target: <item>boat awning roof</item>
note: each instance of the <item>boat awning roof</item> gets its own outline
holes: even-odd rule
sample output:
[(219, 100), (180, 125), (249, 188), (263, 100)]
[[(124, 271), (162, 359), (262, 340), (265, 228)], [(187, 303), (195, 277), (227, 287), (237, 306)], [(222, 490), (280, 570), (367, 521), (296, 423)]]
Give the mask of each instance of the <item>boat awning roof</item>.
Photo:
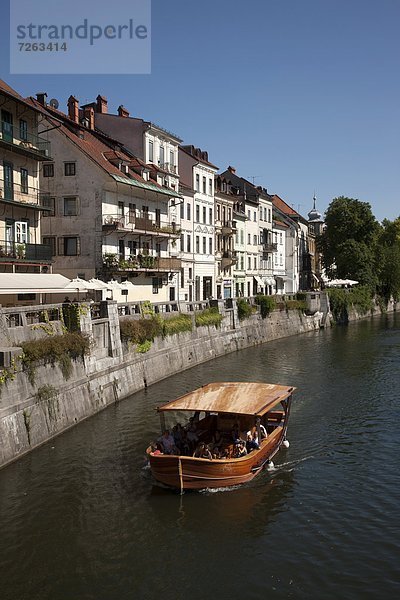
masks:
[(215, 382), (206, 385), (164, 405), (156, 409), (160, 411), (199, 411), (262, 416), (280, 402), (292, 394), (295, 388), (281, 385), (251, 382)]

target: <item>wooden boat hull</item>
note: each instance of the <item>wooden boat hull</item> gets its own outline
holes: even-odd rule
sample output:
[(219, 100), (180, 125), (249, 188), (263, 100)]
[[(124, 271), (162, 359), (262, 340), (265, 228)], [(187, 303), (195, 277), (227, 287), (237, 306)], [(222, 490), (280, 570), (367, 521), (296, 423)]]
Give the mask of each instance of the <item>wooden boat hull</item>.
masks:
[(152, 474), (156, 480), (168, 486), (182, 490), (229, 487), (245, 483), (251, 480), (261, 471), (263, 466), (276, 454), (284, 440), (285, 428), (279, 426), (264, 440), (258, 450), (254, 450), (244, 457), (220, 460), (220, 459), (209, 460), (177, 455), (155, 455), (148, 449), (148, 453)]

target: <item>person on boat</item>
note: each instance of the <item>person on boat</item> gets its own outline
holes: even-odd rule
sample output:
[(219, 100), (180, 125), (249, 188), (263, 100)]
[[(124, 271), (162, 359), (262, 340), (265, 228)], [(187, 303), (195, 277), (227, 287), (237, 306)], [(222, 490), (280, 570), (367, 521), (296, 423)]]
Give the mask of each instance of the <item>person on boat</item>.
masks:
[(151, 454), (154, 455), (159, 455), (163, 454), (163, 450), (160, 443), (156, 443), (158, 444), (153, 444), (151, 447)]
[(252, 431), (248, 431), (247, 433), (246, 448), (248, 453), (255, 449), (259, 449), (258, 435), (256, 430), (254, 428)]
[(179, 449), (182, 453), (183, 432), (184, 431), (182, 426), (179, 422), (173, 427), (172, 432), (172, 436), (173, 434), (175, 444)]
[(173, 437), (168, 429), (166, 429), (161, 437), (158, 441), (159, 441), (163, 449), (165, 454), (178, 454), (179, 452), (178, 448), (176, 447), (175, 442)]
[(261, 422), (259, 425), (260, 427), (261, 439), (263, 439), (267, 438), (267, 431), (265, 427)]
[(212, 455), (209, 449), (205, 443), (204, 442), (200, 442), (196, 448), (196, 449), (193, 454), (193, 457), (198, 458), (205, 458), (210, 460), (212, 459)]
[(216, 429), (213, 434), (212, 437), (212, 446), (213, 450), (220, 449), (223, 443), (223, 438), (222, 434), (220, 430)]
[(197, 425), (195, 420), (191, 419), (190, 422), (189, 426), (187, 430), (187, 435), (186, 435), (189, 446), (193, 449), (196, 445), (198, 441), (197, 429)]
[(231, 434), (232, 438), (232, 441), (235, 443), (241, 439), (240, 436), (240, 431), (239, 424), (237, 423), (235, 423), (232, 428)]
[(234, 457), (236, 458), (240, 458), (247, 455), (247, 452), (245, 444), (241, 439), (236, 445), (235, 443)]

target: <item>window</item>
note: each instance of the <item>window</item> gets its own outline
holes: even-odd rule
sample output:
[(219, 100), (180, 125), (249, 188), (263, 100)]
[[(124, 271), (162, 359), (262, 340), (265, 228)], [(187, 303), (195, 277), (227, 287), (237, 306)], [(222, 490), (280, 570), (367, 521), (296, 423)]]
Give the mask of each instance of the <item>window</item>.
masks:
[(271, 222), (271, 209), (268, 209), (268, 221)]
[(74, 162), (65, 162), (64, 165), (64, 172), (65, 176), (75, 176), (76, 174), (76, 163)]
[(27, 194), (28, 192), (28, 170), (24, 168), (21, 168), (20, 170), (21, 184), (21, 193)]
[(211, 237), (209, 239), (209, 254), (212, 255), (213, 253), (213, 241)]
[(180, 247), (183, 252), (184, 249), (184, 234), (181, 234), (180, 239)]
[(135, 223), (136, 209), (136, 204), (132, 203), (129, 203), (129, 207), (128, 218), (129, 223)]
[(183, 268), (181, 268), (180, 275), (180, 287), (183, 288), (184, 288), (185, 284), (185, 269)]
[(119, 201), (118, 204), (118, 216), (124, 216), (124, 203), (123, 201)]
[(254, 211), (253, 215), (253, 219), (255, 223), (257, 220), (257, 211)]
[(280, 254), (280, 264), (282, 267), (283, 263), (283, 256), (281, 252)]
[(206, 246), (207, 244), (207, 242), (206, 237), (203, 237), (203, 254), (206, 254), (207, 250)]
[(52, 236), (50, 237), (44, 237), (42, 238), (42, 242), (43, 244), (51, 247), (51, 252), (53, 256), (56, 254), (56, 237)]
[(159, 293), (159, 289), (162, 288), (162, 278), (157, 277), (153, 277), (152, 280), (152, 288), (153, 294), (157, 294)]
[(200, 191), (200, 175), (198, 174), (196, 174), (196, 182), (195, 187), (196, 191)]
[(47, 211), (43, 211), (42, 216), (43, 217), (48, 217), (55, 216), (55, 197), (45, 197), (42, 203), (46, 208), (51, 209)]
[(189, 233), (187, 236), (187, 252), (191, 252), (191, 237)]
[(217, 204), (217, 221), (220, 221), (221, 208), (219, 204)]
[(243, 246), (244, 242), (244, 231), (242, 228), (240, 231), (240, 242)]
[(73, 237), (62, 237), (58, 238), (58, 254), (66, 256), (76, 256), (80, 254), (80, 240), (77, 236)]
[(213, 224), (213, 213), (212, 208), (209, 208), (209, 223), (210, 225)]
[(173, 167), (175, 162), (174, 159), (174, 153), (171, 149), (170, 152), (170, 167)]
[(254, 257), (254, 270), (258, 269), (257, 268), (257, 257)]
[(29, 140), (28, 139), (28, 134), (27, 121), (22, 119), (20, 119), (19, 124), (19, 128), (20, 140), (25, 141)]
[(209, 195), (213, 195), (213, 183), (211, 177), (209, 180)]
[(45, 163), (43, 166), (43, 177), (54, 177), (54, 163)]
[(253, 245), (257, 245), (258, 241), (257, 240), (257, 236), (255, 233), (253, 236)]
[(64, 198), (64, 216), (77, 216), (78, 214), (78, 199), (75, 197), (66, 197), (68, 198)]
[(206, 207), (203, 207), (203, 223), (205, 224), (207, 219), (206, 218)]
[(189, 280), (192, 280), (193, 277), (192, 276), (193, 274), (192, 269), (193, 268), (189, 267)]
[(196, 236), (195, 245), (196, 250), (195, 250), (198, 255), (200, 253), (199, 240), (199, 236)]
[(248, 257), (248, 269), (251, 270), (251, 259), (252, 258)]
[(264, 211), (264, 220), (267, 221), (267, 209), (265, 206)]
[(159, 153), (159, 164), (162, 165), (164, 164), (165, 160), (165, 154), (164, 147), (162, 146), (160, 146)]
[(130, 256), (135, 256), (137, 252), (137, 241), (129, 241), (127, 242), (128, 252)]
[(161, 256), (161, 243), (157, 242), (156, 245), (155, 250), (156, 256)]
[(251, 218), (251, 213), (250, 209), (248, 209), (247, 216), (250, 221)]
[(251, 243), (251, 235), (252, 234), (248, 233), (248, 245), (252, 244)]
[(279, 234), (280, 238), (280, 244), (284, 243), (283, 242), (282, 237), (282, 233)]
[(207, 192), (207, 181), (205, 176), (204, 175), (202, 179), (203, 185), (203, 193), (206, 194)]
[(148, 150), (149, 158), (149, 162), (153, 162), (154, 160), (154, 145), (153, 141), (149, 140)]
[(184, 204), (185, 203), (181, 202), (180, 207), (180, 218), (183, 219), (184, 219)]
[(196, 222), (199, 222), (200, 220), (200, 209), (199, 205), (196, 205)]

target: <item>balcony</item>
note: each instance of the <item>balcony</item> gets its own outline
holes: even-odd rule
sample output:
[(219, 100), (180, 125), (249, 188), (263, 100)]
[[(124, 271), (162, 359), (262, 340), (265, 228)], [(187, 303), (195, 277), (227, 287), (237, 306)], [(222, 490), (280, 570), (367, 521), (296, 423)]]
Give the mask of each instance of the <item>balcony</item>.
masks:
[(277, 251), (278, 244), (277, 243), (273, 243), (267, 242), (269, 243), (263, 243), (262, 245), (262, 249), (263, 253), (272, 253)]
[(146, 215), (137, 216), (128, 214), (126, 215), (109, 215), (103, 215), (103, 224), (102, 228), (104, 233), (111, 233), (114, 231), (119, 231), (139, 233), (152, 234), (159, 236), (174, 237), (178, 238), (181, 232), (180, 228), (174, 222), (170, 223), (165, 221), (156, 221), (151, 219)]
[(230, 250), (228, 250), (223, 252), (221, 262), (221, 269), (225, 269), (237, 263), (237, 255), (236, 251)]
[(25, 133), (21, 137), (19, 130), (11, 124), (4, 121), (0, 121), (0, 146), (14, 152), (28, 156), (37, 160), (51, 160), (51, 147), (50, 143), (40, 136), (35, 134)]
[(50, 207), (50, 195), (39, 192), (38, 188), (29, 186), (25, 186), (9, 181), (4, 181), (4, 179), (0, 179), (0, 199), (9, 203), (22, 205), (27, 208), (37, 209)]
[(176, 272), (180, 271), (182, 264), (181, 259), (169, 257), (160, 257), (147, 254), (140, 254), (126, 258), (122, 258), (117, 254), (105, 254), (103, 257), (103, 269), (109, 273), (124, 273), (128, 272), (132, 273), (149, 272), (155, 274), (161, 272)]
[(226, 221), (222, 224), (222, 228), (221, 228), (223, 237), (224, 236), (229, 236), (233, 235), (236, 231), (236, 221)]
[(168, 162), (159, 162), (158, 164), (159, 168), (169, 173), (177, 175), (177, 166), (172, 163)]
[(53, 258), (51, 246), (42, 244), (21, 243), (7, 240), (0, 240), (0, 262), (3, 263), (46, 263), (51, 262), (52, 258)]

